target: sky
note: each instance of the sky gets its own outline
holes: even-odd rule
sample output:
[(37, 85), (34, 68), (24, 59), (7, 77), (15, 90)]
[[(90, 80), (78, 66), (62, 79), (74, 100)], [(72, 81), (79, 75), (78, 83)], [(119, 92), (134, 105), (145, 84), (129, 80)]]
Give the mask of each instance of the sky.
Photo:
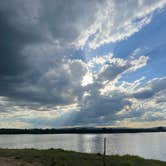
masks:
[(6, 0), (0, 2), (0, 128), (50, 128), (87, 126), (110, 127), (143, 127), (166, 126), (166, 72), (165, 68), (166, 62), (166, 0), (76, 0)]

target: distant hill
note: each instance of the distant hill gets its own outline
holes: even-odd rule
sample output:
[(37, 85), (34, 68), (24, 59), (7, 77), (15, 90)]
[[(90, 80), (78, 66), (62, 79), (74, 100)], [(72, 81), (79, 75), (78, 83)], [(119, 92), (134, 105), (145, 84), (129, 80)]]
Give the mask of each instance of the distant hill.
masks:
[(106, 128), (88, 127), (78, 127), (74, 128), (62, 128), (58, 129), (54, 128), (50, 129), (13, 129), (1, 128), (0, 130), (0, 134), (59, 134), (76, 133), (80, 134), (85, 133), (95, 133), (93, 134), (102, 133), (135, 133), (152, 132), (166, 132), (166, 127), (162, 127), (146, 128)]

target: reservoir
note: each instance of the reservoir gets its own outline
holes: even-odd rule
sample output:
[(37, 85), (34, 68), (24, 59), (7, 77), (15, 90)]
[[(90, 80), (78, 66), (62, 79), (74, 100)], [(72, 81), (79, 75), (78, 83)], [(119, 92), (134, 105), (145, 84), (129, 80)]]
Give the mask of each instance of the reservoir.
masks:
[(46, 134), (30, 135), (26, 134), (16, 135), (0, 135), (0, 148), (14, 148), (18, 149), (27, 148), (46, 149), (53, 148), (57, 149), (58, 148), (67, 150), (71, 150), (80, 152), (93, 153), (103, 153), (103, 141), (106, 137), (106, 155), (112, 155), (116, 154), (123, 155), (128, 154), (133, 155), (137, 155), (147, 159), (154, 159), (166, 161), (166, 132), (161, 133), (134, 133), (112, 134)]

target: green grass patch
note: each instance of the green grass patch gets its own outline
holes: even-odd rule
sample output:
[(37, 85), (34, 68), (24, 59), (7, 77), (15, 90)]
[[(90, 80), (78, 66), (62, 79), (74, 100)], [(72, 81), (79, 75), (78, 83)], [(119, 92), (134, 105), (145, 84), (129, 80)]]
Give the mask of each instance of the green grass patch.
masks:
[[(14, 160), (19, 161), (19, 164), (22, 163), (22, 165), (48, 166), (102, 166), (104, 165), (103, 156), (98, 154), (91, 154), (81, 153), (70, 151), (66, 151), (59, 149), (38, 150), (34, 149), (0, 149), (0, 158), (12, 158), (12, 162), (14, 158)], [(166, 166), (166, 162), (159, 161), (155, 160), (149, 160), (141, 158), (142, 157), (125, 155), (123, 156), (114, 155), (112, 156), (106, 156), (105, 159), (105, 166)]]

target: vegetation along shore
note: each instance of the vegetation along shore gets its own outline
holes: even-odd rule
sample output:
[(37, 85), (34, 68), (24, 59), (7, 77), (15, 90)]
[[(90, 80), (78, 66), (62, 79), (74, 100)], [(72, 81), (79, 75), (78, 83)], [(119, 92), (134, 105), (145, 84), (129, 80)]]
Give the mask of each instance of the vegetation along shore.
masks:
[(121, 156), (116, 155), (110, 156), (104, 156), (100, 154), (92, 154), (82, 153), (70, 151), (65, 151), (61, 149), (35, 150), (37, 149), (0, 149), (0, 165), (3, 166), (166, 166), (166, 162), (154, 160), (149, 160), (136, 156), (131, 156), (127, 155)]

